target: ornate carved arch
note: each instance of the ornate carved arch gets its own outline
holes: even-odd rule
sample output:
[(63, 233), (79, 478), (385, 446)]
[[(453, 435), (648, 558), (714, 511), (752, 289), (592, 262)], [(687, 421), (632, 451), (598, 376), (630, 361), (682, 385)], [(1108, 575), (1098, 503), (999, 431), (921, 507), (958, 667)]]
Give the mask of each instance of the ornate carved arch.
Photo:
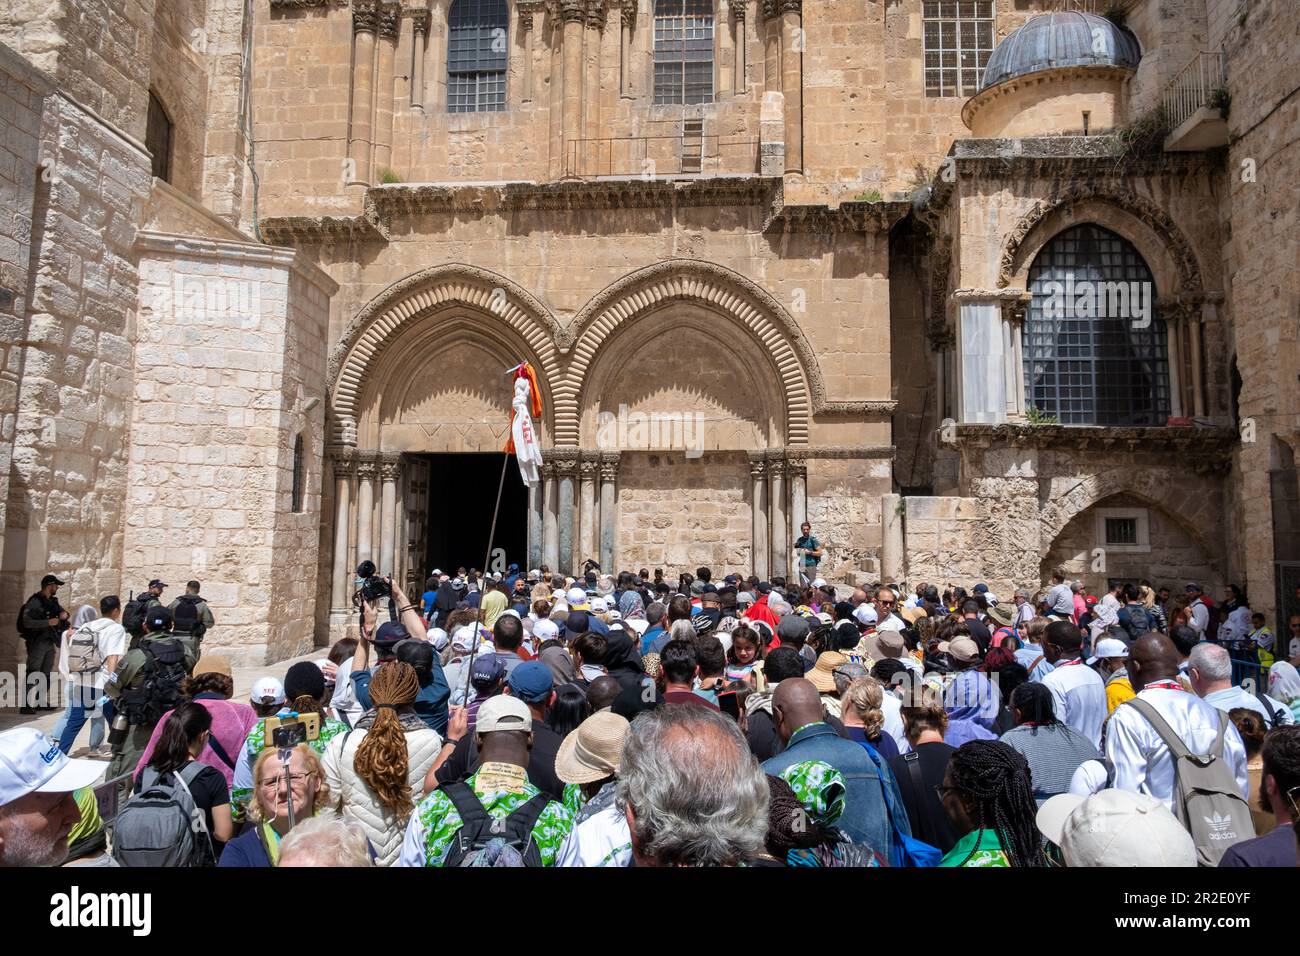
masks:
[(453, 263), (430, 268), (398, 280), (365, 305), (345, 329), (330, 357), (327, 378), (331, 385), (329, 394), (333, 423), (332, 441), (344, 444), (355, 444), (359, 404), (366, 376), (399, 329), (432, 312), (458, 305), (493, 317), (520, 336), (540, 362), (539, 375), (543, 389), (550, 392), (562, 378), (556, 341), (565, 339), (564, 332), (546, 307), (522, 287), (498, 274), (469, 265)]
[(566, 376), (555, 392), (555, 437), (558, 445), (573, 445), (578, 443), (583, 389), (592, 362), (604, 343), (627, 321), (668, 301), (689, 301), (728, 316), (745, 329), (771, 357), (778, 373), (785, 404), (787, 444), (806, 444), (811, 414), (819, 411), (852, 412), (858, 403), (826, 403), (824, 386), (814, 352), (802, 329), (777, 300), (747, 278), (715, 264), (684, 259), (672, 259), (635, 271), (612, 284), (589, 301), (570, 324), (574, 342)]
[(1070, 187), (1053, 199), (1038, 201), (1017, 223), (1005, 239), (996, 283), (1002, 289), (1009, 285), (1018, 268), (1024, 242), (1034, 228), (1056, 212), (1090, 200), (1094, 200), (1112, 205), (1132, 215), (1152, 230), (1159, 237), (1177, 269), (1181, 293), (1201, 293), (1203, 288), (1199, 263), (1189, 241), (1163, 208), (1156, 203), (1130, 189), (1088, 184), (1081, 184)]

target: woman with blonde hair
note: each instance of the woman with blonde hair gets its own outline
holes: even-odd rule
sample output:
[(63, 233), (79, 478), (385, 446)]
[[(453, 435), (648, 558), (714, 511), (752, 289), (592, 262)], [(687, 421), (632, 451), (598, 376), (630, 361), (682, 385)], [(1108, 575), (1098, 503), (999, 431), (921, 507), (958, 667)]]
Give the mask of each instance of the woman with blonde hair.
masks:
[(359, 824), (372, 846), (377, 866), (391, 866), (397, 862), (407, 822), (417, 800), (422, 796), (422, 782), (442, 747), (442, 737), (422, 720), (413, 707), (419, 688), (417, 673), (408, 663), (397, 661), (381, 665), (372, 678), (369, 689), (373, 709), (363, 716), (352, 731), (331, 741), (323, 757), (325, 780), (337, 801), (334, 805), (343, 819)]
[(898, 746), (892, 736), (883, 732), (884, 722), (883, 706), (884, 691), (879, 682), (870, 677), (861, 677), (852, 681), (843, 693), (841, 700), (841, 716), (848, 739), (873, 747), (884, 759), (891, 759), (899, 755)]
[(239, 836), (227, 844), (219, 862), (218, 867), (270, 867), (278, 864), (280, 841), (290, 830), (291, 806), (294, 825), (327, 810), (331, 797), (319, 756), (306, 744), (300, 744), (289, 750), (287, 762), (283, 751), (273, 748), (262, 750), (253, 767), (253, 797), (247, 809), (250, 826)]
[(1163, 609), (1156, 600), (1156, 592), (1150, 587), (1146, 585), (1139, 585), (1139, 600), (1152, 616), (1155, 622), (1155, 629), (1165, 634), (1168, 630), (1168, 623)]

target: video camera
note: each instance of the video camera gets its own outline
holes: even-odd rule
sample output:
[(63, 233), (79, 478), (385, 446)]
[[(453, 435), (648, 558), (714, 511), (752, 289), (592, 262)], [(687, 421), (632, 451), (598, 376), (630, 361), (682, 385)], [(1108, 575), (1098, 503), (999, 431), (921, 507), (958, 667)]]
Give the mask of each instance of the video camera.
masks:
[(365, 560), (358, 565), (355, 572), (357, 577), (361, 582), (359, 589), (353, 594), (353, 605), (359, 608), (363, 601), (373, 603), (392, 596), (391, 584), (377, 573), (377, 568), (373, 561)]
[(280, 749), (291, 749), (299, 744), (317, 740), (320, 732), (320, 715), (313, 712), (299, 714), (293, 713), (285, 717), (268, 717), (265, 722), (265, 741), (269, 741), (269, 748)]

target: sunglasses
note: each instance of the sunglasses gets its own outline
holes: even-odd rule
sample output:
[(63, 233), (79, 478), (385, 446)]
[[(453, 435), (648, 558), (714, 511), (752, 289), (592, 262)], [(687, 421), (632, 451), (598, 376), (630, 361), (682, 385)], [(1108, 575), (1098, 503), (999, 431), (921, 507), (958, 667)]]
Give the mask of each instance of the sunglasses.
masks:
[(897, 601), (890, 600), (888, 601), (878, 601), (877, 603), (884, 607), (891, 607), (896, 606)]

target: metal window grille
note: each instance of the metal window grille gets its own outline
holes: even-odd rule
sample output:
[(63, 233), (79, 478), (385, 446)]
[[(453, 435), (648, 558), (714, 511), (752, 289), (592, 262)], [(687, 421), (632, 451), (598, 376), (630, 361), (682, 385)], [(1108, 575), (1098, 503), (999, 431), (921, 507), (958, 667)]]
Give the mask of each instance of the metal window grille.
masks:
[(655, 5), (654, 46), (654, 104), (680, 105), (704, 103), (713, 101), (713, 68), (714, 24), (712, 0), (657, 0)]
[(293, 454), (291, 508), (292, 512), (299, 513), (303, 511), (303, 503), (305, 484), (304, 444), (302, 435), (297, 435), (295, 439)]
[(1110, 545), (1138, 545), (1138, 523), (1136, 518), (1119, 517), (1115, 518), (1107, 517), (1105, 521), (1105, 544)]
[(978, 91), (983, 72), (994, 46), (994, 13), (992, 0), (926, 0), (923, 7), (923, 46), (926, 96), (972, 96)]
[(448, 80), (448, 112), (500, 111), (505, 109), (508, 60), (508, 10), (504, 0), (456, 0), (449, 13)]
[[(1155, 307), (1156, 291), (1150, 270), (1135, 248), (1123, 238), (1094, 224), (1083, 224), (1063, 231), (1046, 244), (1031, 266), (1029, 286), (1032, 298), (1025, 320), (1026, 403), (1039, 411), (1055, 415), (1061, 424), (1126, 426), (1153, 426), (1166, 424), (1170, 404), (1166, 328)], [(1142, 296), (1150, 310), (1142, 317), (1132, 299), (1128, 308), (1114, 308), (1124, 291)], [(1085, 295), (1090, 287), (1095, 293), (1090, 303)]]

